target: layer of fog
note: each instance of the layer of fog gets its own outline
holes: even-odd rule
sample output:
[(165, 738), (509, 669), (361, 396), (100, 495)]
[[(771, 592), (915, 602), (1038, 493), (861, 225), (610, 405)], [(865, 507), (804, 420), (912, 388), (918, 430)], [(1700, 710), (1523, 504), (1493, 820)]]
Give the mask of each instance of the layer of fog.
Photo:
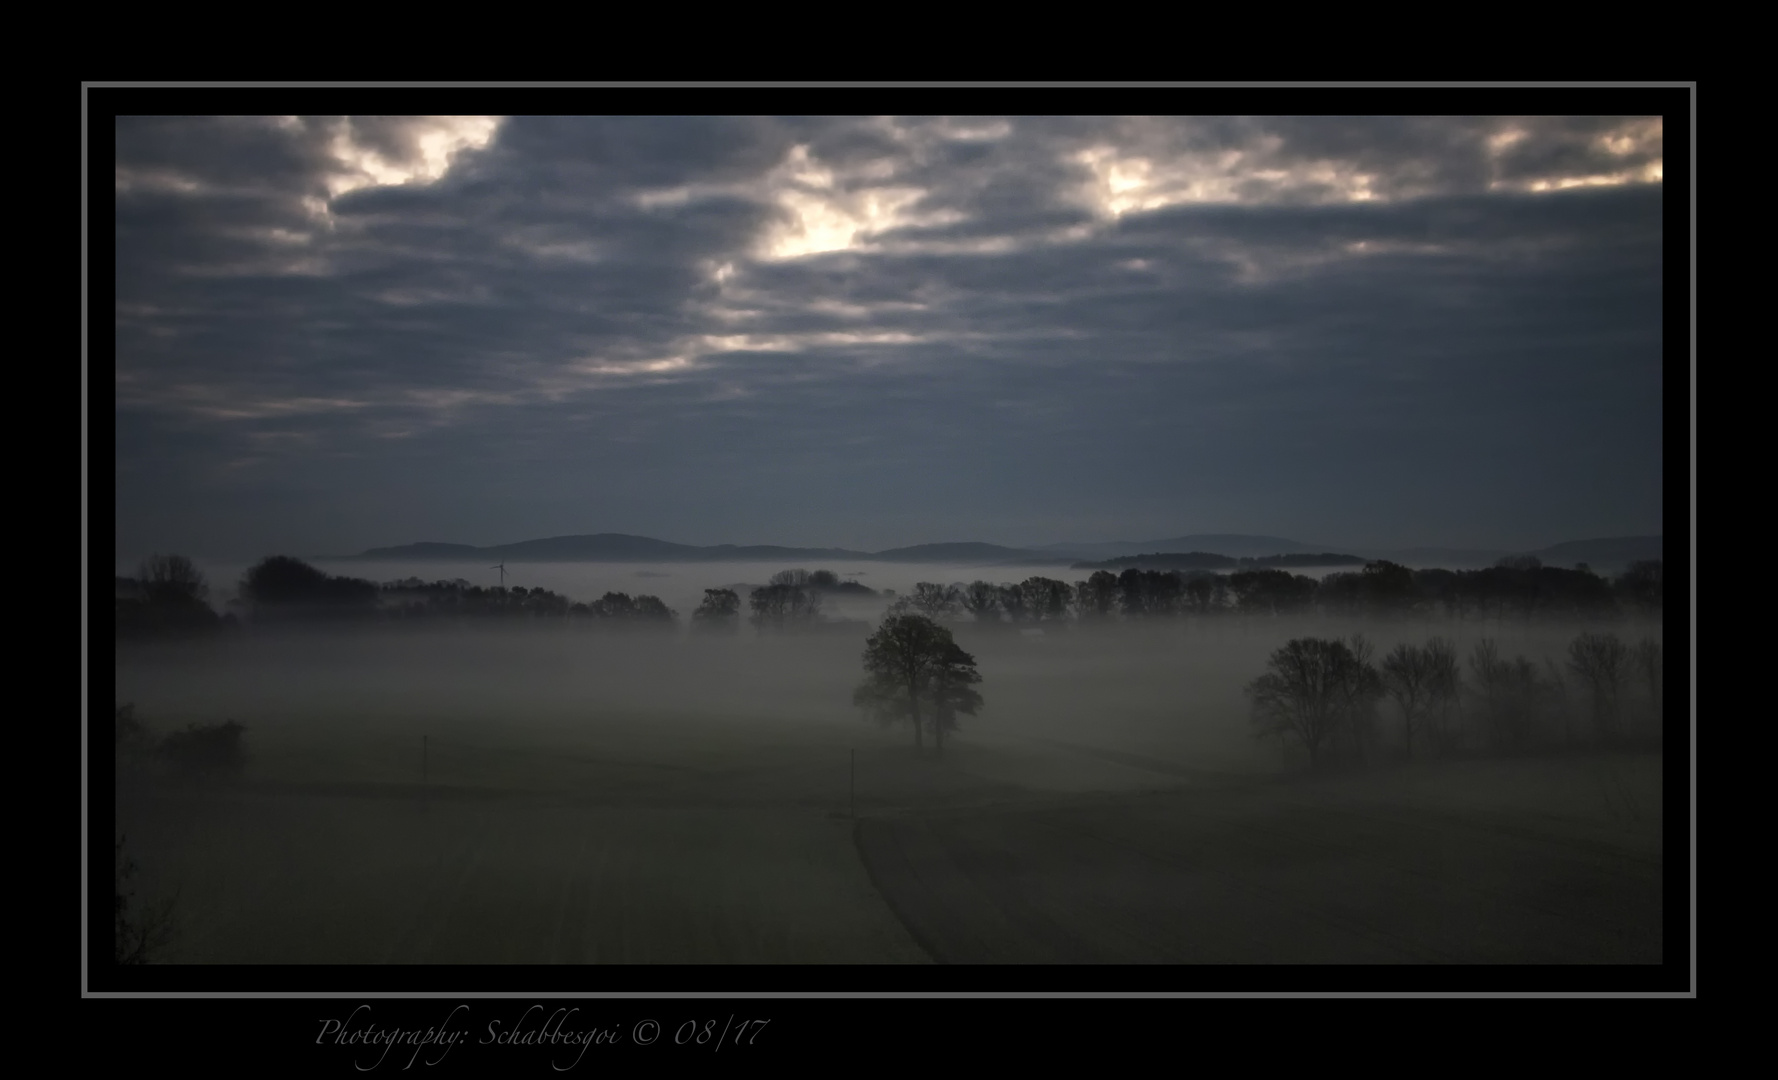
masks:
[[(712, 724), (726, 729), (719, 742), (780, 739), (782, 723), (827, 725), (863, 734), (868, 724), (852, 703), (865, 639), (882, 614), (888, 598), (831, 600), (828, 626), (803, 631), (757, 632), (743, 619), (734, 633), (692, 633), (685, 616), (695, 603), (671, 596), (682, 617), (674, 631), (650, 633), (590, 626), (586, 621), (345, 626), (296, 630), (251, 625), (219, 640), (119, 644), (116, 699), (134, 702), (146, 720), (162, 728), (235, 719), (250, 725), (249, 744), (264, 748), (270, 732), (330, 729), (350, 743), (375, 730), (465, 738), (585, 739), (642, 725), (663, 737), (679, 724), (691, 739), (711, 736)], [(1248, 772), (1284, 768), (1278, 744), (1261, 745), (1251, 735), (1245, 685), (1264, 671), (1269, 654), (1291, 637), (1366, 634), (1381, 656), (1399, 642), (1420, 644), (1435, 634), (1454, 640), (1462, 659), (1483, 636), (1496, 640), (1503, 655), (1563, 667), (1569, 641), (1582, 629), (1611, 630), (1628, 640), (1661, 634), (1658, 625), (1531, 624), (1511, 621), (1362, 620), (1230, 616), (1093, 626), (1064, 624), (1041, 631), (981, 627), (964, 618), (947, 624), (976, 659), (986, 705), (978, 717), (961, 717), (960, 744), (977, 737), (1035, 737), (1140, 753), (1199, 768)], [(619, 588), (642, 567), (603, 564), (546, 564), (581, 581), (535, 581), (579, 599), (598, 587)], [(679, 567), (695, 587), (763, 580), (769, 567), (745, 565)], [(899, 592), (920, 580), (945, 580), (930, 567), (877, 567)], [(1393, 706), (1382, 704), (1382, 727), (1387, 733)]]

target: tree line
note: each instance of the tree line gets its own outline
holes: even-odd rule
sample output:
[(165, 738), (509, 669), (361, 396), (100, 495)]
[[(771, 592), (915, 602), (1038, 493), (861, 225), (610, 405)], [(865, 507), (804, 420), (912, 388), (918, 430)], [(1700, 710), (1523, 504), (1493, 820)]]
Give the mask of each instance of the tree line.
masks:
[[(592, 602), (579, 602), (544, 588), (476, 586), (462, 579), (426, 581), (416, 577), (381, 583), (330, 574), (291, 556), (269, 556), (250, 568), (240, 580), (237, 602), (245, 618), (257, 622), (420, 621), (430, 619), (564, 619), (596, 626), (661, 629), (677, 626), (678, 613), (654, 595), (608, 592)], [(204, 575), (188, 557), (157, 554), (142, 564), (135, 578), (117, 577), (116, 624), (118, 637), (197, 635), (220, 632), (241, 621), (234, 613), (220, 615), (208, 605), (209, 587)], [(776, 573), (767, 585), (750, 591), (751, 623), (765, 630), (818, 623), (829, 596), (875, 597), (877, 592), (827, 570), (793, 569)], [(696, 630), (737, 629), (741, 620), (742, 599), (733, 589), (708, 589), (691, 622)]]
[(1494, 638), (1479, 639), (1463, 663), (1450, 640), (1434, 636), (1421, 645), (1401, 644), (1380, 659), (1365, 637), (1292, 639), (1270, 655), (1265, 672), (1246, 686), (1256, 737), (1301, 747), (1313, 767), (1342, 758), (1360, 763), (1379, 754), (1447, 756), (1475, 749), (1514, 754), (1548, 746), (1610, 748), (1641, 742), (1659, 743), (1662, 724), (1662, 646), (1650, 637), (1629, 645), (1614, 634), (1583, 633), (1572, 639), (1562, 660), (1504, 656)]
[[(1639, 561), (1611, 579), (1583, 567), (1548, 567), (1527, 555), (1478, 570), (1415, 569), (1375, 560), (1356, 572), (1334, 572), (1319, 580), (1272, 567), (1225, 574), (1201, 570), (1103, 569), (1072, 583), (1037, 575), (1016, 583), (919, 584), (892, 605), (891, 612), (989, 626), (1037, 626), (1199, 616), (1312, 614), (1469, 619), (1658, 616), (1662, 609), (1662, 563)], [(677, 625), (678, 613), (654, 595), (610, 592), (587, 604), (542, 588), (477, 586), (463, 580), (426, 582), (415, 577), (383, 583), (329, 574), (290, 556), (270, 556), (246, 571), (238, 589), (243, 615), (257, 621), (420, 620), (432, 618), (523, 618), (582, 620), (591, 625), (665, 628)], [(233, 613), (220, 615), (208, 605), (208, 583), (188, 557), (159, 554), (144, 562), (135, 578), (117, 578), (116, 625), (119, 638), (217, 633), (238, 621)], [(764, 631), (819, 624), (832, 596), (876, 597), (878, 592), (824, 570), (793, 569), (780, 572), (745, 598), (747, 620)], [(694, 631), (735, 630), (742, 624), (744, 600), (733, 588), (708, 589), (690, 621)]]
[(1387, 561), (1368, 562), (1361, 571), (1332, 573), (1320, 580), (1270, 567), (1227, 574), (1130, 568), (1116, 574), (1103, 569), (1074, 584), (1037, 575), (1018, 583), (918, 584), (895, 608), (937, 619), (964, 619), (985, 625), (1027, 625), (1186, 616), (1324, 614), (1358, 616), (1408, 616), (1465, 619), (1563, 617), (1613, 617), (1625, 614), (1659, 616), (1662, 606), (1662, 567), (1659, 561), (1635, 563), (1614, 578), (1606, 578), (1583, 566), (1570, 569), (1543, 566), (1534, 556), (1507, 558), (1491, 568), (1470, 571), (1415, 570)]

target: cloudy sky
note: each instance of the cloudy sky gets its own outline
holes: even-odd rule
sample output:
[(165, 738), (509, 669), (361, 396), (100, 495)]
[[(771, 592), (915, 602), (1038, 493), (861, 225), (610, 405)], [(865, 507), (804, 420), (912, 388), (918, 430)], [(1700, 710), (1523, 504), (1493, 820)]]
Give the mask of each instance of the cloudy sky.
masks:
[(877, 548), (957, 539), (1026, 544), (1248, 531), (1341, 545), (1534, 548), (1570, 539), (1662, 532), (1662, 119), (1658, 117), (613, 118), (283, 116), (115, 120), (117, 555), (170, 551), (215, 558), (332, 554), (421, 540), (492, 544), (567, 533), (628, 532), (688, 543), (769, 543)]

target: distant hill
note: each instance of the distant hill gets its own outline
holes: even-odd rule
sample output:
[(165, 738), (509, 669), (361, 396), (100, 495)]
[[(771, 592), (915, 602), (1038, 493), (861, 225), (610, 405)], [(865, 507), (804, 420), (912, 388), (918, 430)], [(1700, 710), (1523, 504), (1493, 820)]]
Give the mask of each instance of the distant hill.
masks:
[(1659, 536), (1630, 536), (1565, 542), (1531, 552), (1547, 565), (1569, 567), (1583, 561), (1593, 568), (1626, 566), (1632, 562), (1646, 560), (1661, 560), (1663, 556), (1663, 538)]
[(1374, 551), (1374, 557), (1417, 568), (1468, 569), (1488, 567), (1510, 553), (1504, 550), (1488, 549), (1465, 549), (1434, 547)]
[(1198, 569), (1231, 569), (1240, 565), (1237, 559), (1224, 555), (1195, 551), (1187, 553), (1153, 553), (1127, 556), (1097, 561), (1083, 561), (1072, 563), (1070, 569), (1116, 571), (1131, 568), (1151, 570)]
[(891, 549), (876, 553), (872, 558), (882, 561), (914, 562), (999, 563), (1062, 563), (1068, 560), (1062, 555), (977, 542), (927, 544)]
[[(594, 561), (624, 562), (717, 561), (804, 562), (857, 560), (970, 564), (1070, 564), (1083, 569), (1119, 569), (1130, 566), (1157, 569), (1228, 569), (1237, 565), (1294, 567), (1362, 564), (1366, 558), (1383, 558), (1413, 566), (1456, 569), (1487, 566), (1511, 552), (1482, 549), (1426, 548), (1363, 551), (1363, 555), (1330, 553), (1327, 545), (1311, 545), (1285, 538), (1243, 534), (1203, 534), (1144, 542), (1062, 543), (1019, 548), (980, 542), (920, 544), (872, 553), (841, 548), (764, 545), (688, 545), (628, 534), (605, 533), (554, 537), (486, 547), (440, 542), (423, 542), (370, 549), (352, 558), (385, 560)], [(1548, 565), (1568, 567), (1582, 561), (1601, 571), (1627, 566), (1632, 561), (1662, 558), (1662, 536), (1633, 536), (1564, 542), (1530, 552)]]
[(851, 560), (983, 563), (1028, 561), (1041, 563), (1066, 561), (1052, 555), (983, 543), (926, 544), (873, 553), (837, 548), (811, 548), (770, 545), (684, 545), (641, 536), (610, 533), (564, 536), (482, 547), (432, 542), (369, 549), (354, 558), (388, 560), (450, 560), (481, 559), (542, 562), (549, 561), (830, 561)]
[(1364, 565), (1368, 560), (1360, 556), (1332, 553), (1297, 553), (1237, 558), (1205, 552), (1156, 553), (1124, 557), (1096, 562), (1075, 562), (1070, 568), (1086, 570), (1116, 570), (1135, 568), (1147, 570), (1222, 569), (1240, 570), (1274, 568), (1297, 568)]
[(1174, 538), (1142, 541), (1078, 542), (1038, 545), (1035, 550), (1046, 553), (1069, 556), (1082, 560), (1104, 560), (1155, 553), (1196, 552), (1218, 554), (1234, 558), (1287, 554), (1313, 554), (1328, 550), (1330, 545), (1304, 543), (1286, 538), (1247, 534), (1196, 534)]
[(1465, 549), (1434, 547), (1372, 552), (1375, 556), (1411, 566), (1462, 569), (1487, 567), (1510, 555), (1533, 555), (1546, 565), (1569, 568), (1582, 561), (1595, 570), (1603, 572), (1622, 569), (1635, 560), (1662, 560), (1662, 536), (1633, 536), (1564, 542), (1536, 550), (1515, 552), (1501, 549)]
[(468, 545), (431, 542), (423, 542), (400, 546), (368, 549), (357, 558), (390, 559), (452, 559), (476, 557), (481, 549)]
[(766, 561), (797, 559), (810, 560), (870, 559), (874, 557), (868, 553), (836, 548), (806, 548), (769, 545), (747, 545), (741, 546), (724, 544), (698, 548), (700, 559), (711, 560)]

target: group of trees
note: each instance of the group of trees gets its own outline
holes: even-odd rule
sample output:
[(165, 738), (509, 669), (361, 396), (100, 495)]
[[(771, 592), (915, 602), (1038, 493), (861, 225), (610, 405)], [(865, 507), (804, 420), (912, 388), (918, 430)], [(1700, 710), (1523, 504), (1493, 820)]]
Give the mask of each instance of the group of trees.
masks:
[[(578, 603), (545, 588), (475, 586), (464, 580), (425, 581), (415, 577), (379, 584), (353, 577), (330, 575), (301, 560), (283, 555), (262, 559), (244, 574), (238, 590), (240, 608), (250, 620), (262, 622), (345, 622), (383, 620), (411, 621), (444, 618), (558, 619), (585, 620), (587, 624), (650, 627), (673, 627), (677, 614), (656, 596), (609, 592), (591, 603)], [(164, 636), (216, 631), (236, 621), (233, 614), (219, 617), (207, 604), (208, 583), (190, 560), (180, 556), (157, 556), (143, 564), (139, 578), (118, 578), (117, 613), (118, 637)]]
[(119, 637), (194, 635), (214, 633), (224, 628), (224, 620), (207, 604), (209, 589), (204, 576), (190, 560), (184, 556), (156, 554), (142, 563), (135, 578), (118, 577), (116, 583), (116, 628)]
[[(610, 592), (587, 604), (541, 588), (476, 586), (462, 580), (425, 581), (414, 577), (378, 584), (363, 579), (331, 575), (301, 560), (286, 556), (271, 556), (249, 568), (239, 586), (239, 604), (247, 619), (266, 622), (511, 618), (586, 620), (589, 624), (663, 628), (675, 626), (678, 614), (656, 596)], [(117, 629), (119, 637), (183, 634), (220, 629), (235, 619), (232, 615), (220, 617), (207, 605), (208, 585), (193, 563), (181, 556), (156, 556), (143, 565), (139, 578), (118, 578)], [(832, 570), (791, 569), (775, 574), (768, 585), (750, 591), (751, 621), (761, 629), (816, 624), (830, 595), (874, 597), (876, 592), (856, 582), (841, 580)], [(732, 589), (708, 589), (691, 619), (695, 630), (739, 628), (742, 598)]]
[[(1362, 634), (1341, 639), (1295, 638), (1270, 655), (1266, 671), (1246, 686), (1256, 736), (1300, 744), (1313, 767), (1333, 756), (1349, 756), (1361, 764), (1385, 739), (1378, 708), (1387, 700), (1398, 718), (1396, 751), (1411, 759), (1418, 745), (1442, 756), (1473, 747), (1511, 754), (1544, 744), (1616, 746), (1635, 736), (1660, 740), (1663, 653), (1659, 642), (1647, 637), (1629, 646), (1615, 635), (1588, 632), (1571, 640), (1563, 664), (1547, 658), (1539, 665), (1523, 655), (1507, 658), (1493, 638), (1479, 639), (1463, 666), (1451, 641), (1436, 636), (1422, 645), (1400, 644), (1379, 661)], [(1587, 723), (1577, 731), (1577, 713), (1583, 710)]]
[[(776, 630), (811, 626), (819, 622), (828, 598), (834, 595), (875, 596), (877, 592), (855, 582), (843, 581), (831, 570), (788, 569), (774, 574), (767, 585), (751, 590), (748, 597), (751, 622), (758, 628)], [(692, 616), (693, 630), (737, 630), (741, 620), (741, 598), (733, 589), (706, 589), (704, 598)]]
[(1226, 575), (1202, 570), (1124, 569), (1120, 574), (1102, 569), (1073, 584), (1037, 575), (1019, 583), (917, 584), (913, 592), (897, 602), (893, 610), (940, 619), (967, 619), (986, 626), (1226, 614), (1275, 615), (1308, 614), (1482, 618), (1557, 616), (1606, 617), (1619, 613), (1658, 615), (1661, 607), (1661, 563), (1637, 563), (1613, 581), (1584, 568), (1564, 569), (1543, 566), (1528, 556), (1476, 571), (1414, 570), (1385, 560), (1368, 563), (1360, 571), (1332, 573), (1320, 581), (1276, 568), (1247, 569)]

